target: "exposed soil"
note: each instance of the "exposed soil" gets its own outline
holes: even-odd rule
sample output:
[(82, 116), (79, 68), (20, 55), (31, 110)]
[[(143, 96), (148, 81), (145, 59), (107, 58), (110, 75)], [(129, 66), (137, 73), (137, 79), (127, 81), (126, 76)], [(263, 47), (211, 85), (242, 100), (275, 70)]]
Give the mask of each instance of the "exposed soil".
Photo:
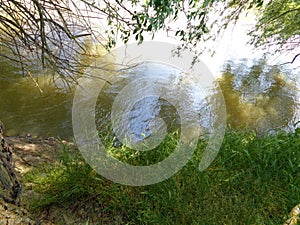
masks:
[(15, 168), (19, 175), (23, 175), (34, 167), (38, 167), (46, 163), (53, 163), (58, 160), (58, 153), (61, 148), (61, 143), (70, 145), (74, 144), (64, 141), (60, 141), (54, 138), (49, 138), (42, 140), (43, 139), (33, 138), (29, 136), (24, 137), (22, 136), (20, 137), (6, 137), (7, 142), (13, 147), (13, 156), (15, 164)]
[[(28, 136), (6, 137), (6, 142), (12, 147), (13, 151), (13, 160), (15, 165), (15, 169), (18, 177), (22, 184), (22, 193), (19, 207), (17, 206), (6, 204), (1, 204), (0, 209), (0, 217), (2, 213), (7, 217), (12, 218), (7, 224), (15, 225), (16, 224), (30, 224), (53, 225), (58, 223), (53, 222), (57, 220), (58, 210), (60, 216), (65, 219), (58, 224), (74, 224), (60, 209), (51, 211), (43, 212), (43, 214), (35, 215), (30, 215), (27, 209), (28, 205), (25, 200), (37, 194), (32, 190), (32, 186), (30, 183), (26, 183), (23, 178), (25, 174), (33, 168), (38, 168), (44, 165), (49, 163), (53, 163), (58, 160), (58, 152), (60, 151), (62, 143), (69, 145), (73, 144), (65, 141), (60, 141), (54, 138), (50, 138), (44, 139), (34, 138), (29, 135)], [(19, 218), (18, 215), (21, 215), (21, 222), (13, 218)], [(2, 225), (1, 220), (0, 225)]]

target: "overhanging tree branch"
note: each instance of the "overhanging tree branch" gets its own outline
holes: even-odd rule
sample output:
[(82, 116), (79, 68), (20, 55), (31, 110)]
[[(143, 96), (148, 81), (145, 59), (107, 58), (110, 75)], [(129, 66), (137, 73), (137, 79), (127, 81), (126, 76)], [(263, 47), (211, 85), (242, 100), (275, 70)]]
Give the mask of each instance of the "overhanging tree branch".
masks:
[(298, 54), (296, 54), (293, 59), (292, 61), (281, 64), (279, 65), (293, 64), (295, 61), (300, 55), (300, 53)]

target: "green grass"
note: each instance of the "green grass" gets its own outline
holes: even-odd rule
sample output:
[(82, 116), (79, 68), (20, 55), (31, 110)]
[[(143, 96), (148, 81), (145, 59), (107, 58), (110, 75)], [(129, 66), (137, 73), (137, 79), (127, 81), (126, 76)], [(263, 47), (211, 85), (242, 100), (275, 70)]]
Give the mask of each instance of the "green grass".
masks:
[[(61, 161), (56, 164), (47, 166), (42, 169), (34, 170), (27, 175), (26, 180), (34, 183), (33, 187), (40, 197), (31, 200), (31, 210), (37, 212), (54, 207), (75, 210), (79, 208), (85, 208), (85, 213), (82, 217), (91, 224), (144, 224), (189, 224), (193, 225), (230, 224), (283, 224), (290, 210), (300, 202), (300, 138), (298, 134), (280, 132), (276, 135), (260, 136), (250, 131), (245, 132), (228, 130), (219, 153), (212, 165), (205, 172), (199, 172), (198, 168), (205, 142), (200, 141), (193, 157), (187, 165), (177, 174), (161, 183), (142, 187), (133, 187), (117, 184), (109, 181), (99, 175), (86, 164), (77, 151), (71, 150), (63, 146)], [(131, 162), (135, 160), (148, 164), (145, 160), (138, 157), (132, 157), (130, 150), (120, 153), (120, 149), (111, 149), (112, 154), (116, 154), (118, 158)], [(166, 147), (175, 141), (171, 138), (158, 148), (158, 158)]]

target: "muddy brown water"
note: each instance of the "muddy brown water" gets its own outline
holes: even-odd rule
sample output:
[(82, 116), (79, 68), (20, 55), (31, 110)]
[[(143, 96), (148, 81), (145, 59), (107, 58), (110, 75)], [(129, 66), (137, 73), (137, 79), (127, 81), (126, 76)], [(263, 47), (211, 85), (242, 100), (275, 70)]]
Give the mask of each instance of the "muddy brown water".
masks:
[[(0, 118), (5, 125), (6, 135), (13, 136), (30, 134), (34, 136), (71, 138), (73, 137), (72, 124), (72, 107), (75, 88), (67, 89), (58, 81), (54, 86), (52, 78), (45, 70), (35, 68), (31, 72), (39, 84), (39, 89), (30, 77), (24, 77), (19, 65), (5, 58), (0, 58)], [(166, 102), (155, 98), (147, 98), (136, 103), (131, 113), (133, 120), (131, 127), (140, 137), (142, 139), (150, 135), (148, 126), (152, 119), (159, 115), (171, 123), (178, 120), (178, 113), (174, 107)], [(133, 75), (122, 74), (115, 84), (111, 85), (107, 85), (106, 89), (98, 96), (97, 119), (100, 125), (97, 127), (106, 126), (110, 119), (110, 112), (114, 98), (118, 95), (124, 86), (132, 79)], [(173, 92), (176, 93), (176, 85), (180, 85), (180, 73), (163, 65), (156, 64), (156, 65), (148, 65), (147, 69), (150, 74), (160, 74), (165, 72), (169, 76), (173, 76), (171, 84), (165, 84), (173, 87)], [(198, 110), (206, 104), (201, 95), (200, 95), (197, 102), (198, 106), (194, 109)], [(204, 127), (211, 121), (205, 117), (202, 121)], [(190, 103), (186, 102), (184, 107), (189, 108)], [(191, 98), (195, 98), (195, 93), (191, 93)], [(249, 117), (253, 117), (253, 113), (249, 113)], [(136, 88), (142, 88), (144, 84), (140, 84), (141, 86)], [(247, 120), (245, 114), (243, 119)], [(181, 98), (176, 101), (183, 101)], [(142, 72), (137, 70), (137, 74)], [(279, 100), (277, 104), (282, 104)], [(209, 111), (207, 115), (212, 114)], [(143, 133), (143, 137), (139, 134)]]

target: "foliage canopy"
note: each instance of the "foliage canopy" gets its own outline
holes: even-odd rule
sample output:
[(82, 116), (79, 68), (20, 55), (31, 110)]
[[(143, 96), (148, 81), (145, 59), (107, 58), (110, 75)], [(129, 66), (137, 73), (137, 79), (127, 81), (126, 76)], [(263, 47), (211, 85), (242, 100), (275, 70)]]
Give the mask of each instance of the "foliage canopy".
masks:
[[(0, 55), (20, 63), (24, 71), (31, 63), (33, 56), (39, 60), (41, 65), (53, 68), (64, 78), (71, 77), (87, 65), (82, 59), (90, 54), (90, 42), (97, 43), (109, 50), (114, 46), (119, 38), (125, 43), (133, 38), (140, 43), (143, 42), (145, 34), (150, 33), (154, 37), (158, 31), (165, 31), (170, 36), (179, 38), (180, 42), (179, 50), (183, 48), (204, 50), (198, 48), (200, 43), (209, 39), (216, 39), (222, 30), (226, 29), (230, 23), (237, 21), (242, 13), (248, 12), (254, 8), (258, 9), (258, 20), (256, 26), (249, 33), (252, 37), (251, 43), (258, 47), (278, 46), (277, 51), (289, 50), (299, 46), (300, 1), (291, 0), (266, 1), (262, 0), (245, 0), (241, 1), (233, 0), (220, 1), (216, 0), (177, 0), (173, 1), (159, 0), (148, 0), (142, 1), (130, 0), (122, 1), (116, 0), (112, 1), (102, 0), (97, 1), (87, 0), (0, 0), (0, 41), (2, 50)], [(4, 49), (9, 49), (14, 56), (8, 54)], [(103, 24), (102, 29), (95, 25)]]
[(279, 0), (275, 1), (270, 1), (265, 7), (263, 11), (259, 16), (259, 19), (254, 29), (249, 33), (252, 37), (252, 42), (255, 46), (268, 48), (269, 47), (274, 47), (275, 51), (280, 52), (293, 50), (295, 48), (299, 47), (300, 41), (300, 1), (290, 0)]

